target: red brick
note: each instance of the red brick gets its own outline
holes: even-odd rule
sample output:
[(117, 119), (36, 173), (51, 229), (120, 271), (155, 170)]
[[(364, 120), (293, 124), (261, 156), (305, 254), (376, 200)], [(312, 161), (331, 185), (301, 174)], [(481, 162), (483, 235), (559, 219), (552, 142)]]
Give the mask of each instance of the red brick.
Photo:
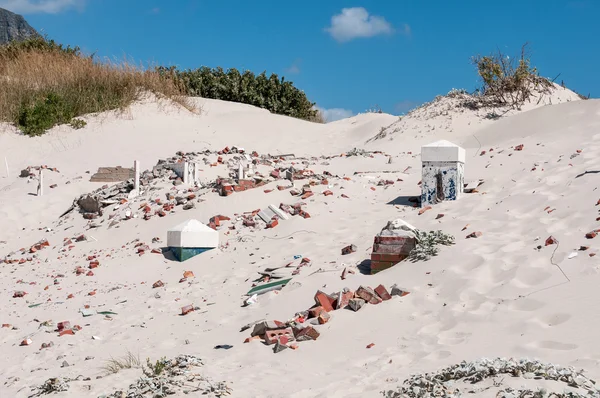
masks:
[(310, 214), (308, 212), (301, 210), (298, 213), (298, 215), (306, 219), (307, 218), (311, 218)]
[(301, 196), (301, 199), (306, 199), (314, 195), (313, 192), (309, 191), (305, 193)]
[(191, 312), (194, 311), (194, 306), (192, 305), (187, 305), (183, 307), (182, 306), (181, 312), (182, 310), (181, 315), (186, 315)]
[(327, 312), (323, 312), (318, 316), (317, 320), (318, 319), (319, 324), (322, 324), (320, 325), (327, 323), (330, 319), (331, 316)]
[(584, 236), (588, 239), (592, 239), (596, 237), (597, 235), (596, 231), (593, 231), (589, 232)]
[(246, 188), (245, 187), (240, 185), (236, 185), (235, 187), (234, 185), (234, 191), (237, 192), (241, 192), (246, 190)]
[(71, 325), (69, 321), (62, 321), (64, 322), (59, 322), (57, 325), (57, 329), (59, 332), (66, 329), (71, 329)]
[(329, 190), (327, 190), (323, 192), (324, 197), (325, 196), (329, 196), (333, 195), (333, 192)]
[(75, 334), (73, 330), (71, 329), (66, 329), (59, 332), (59, 338), (60, 336), (69, 335), (73, 335)]
[(411, 250), (415, 248), (416, 244), (415, 242), (407, 242), (406, 244), (400, 245), (386, 245), (378, 243), (373, 245), (373, 253), (384, 254), (402, 254), (406, 255), (410, 254)]
[(157, 288), (165, 286), (164, 285), (164, 283), (160, 280), (157, 281), (153, 284), (153, 288)]
[(266, 228), (273, 228), (277, 226), (278, 224), (278, 220), (274, 218), (268, 223), (267, 224)]
[(329, 296), (325, 293), (321, 291), (318, 291), (315, 295), (314, 299), (317, 305), (323, 307), (323, 309), (327, 312), (333, 311), (334, 307), (335, 300), (334, 300)]
[(382, 299), (384, 302), (392, 298), (386, 288), (382, 285), (381, 284), (374, 289), (374, 290), (378, 297)]
[(389, 262), (396, 263), (400, 262), (406, 258), (407, 258), (407, 255), (401, 254), (390, 254), (376, 253), (380, 256), (378, 261)]
[(415, 238), (411, 237), (391, 236), (381, 236), (377, 235), (379, 236), (375, 236), (374, 241), (375, 244), (380, 244), (399, 245), (403, 245), (407, 243), (411, 243), (415, 241)]
[(309, 317), (311, 318), (315, 318), (319, 316), (322, 312), (326, 312), (324, 308), (321, 306), (317, 306), (319, 307), (316, 307), (309, 309)]
[(360, 286), (358, 290), (357, 290), (355, 294), (356, 296), (361, 298), (370, 304), (379, 304), (382, 300), (376, 295), (375, 291), (371, 288), (370, 287)]
[(293, 328), (295, 339), (298, 341), (317, 340), (320, 335), (320, 334), (316, 329), (311, 326), (307, 326), (303, 328)]
[(275, 344), (279, 338), (279, 337), (284, 336), (290, 341), (294, 340), (294, 334), (291, 328), (290, 327), (282, 329), (267, 330), (265, 334), (265, 344), (270, 345)]

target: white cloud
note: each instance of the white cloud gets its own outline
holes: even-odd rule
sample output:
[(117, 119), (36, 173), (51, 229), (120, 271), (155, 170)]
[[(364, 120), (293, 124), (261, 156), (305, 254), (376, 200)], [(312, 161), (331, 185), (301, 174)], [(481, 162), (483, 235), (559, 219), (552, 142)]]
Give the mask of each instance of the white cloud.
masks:
[(354, 116), (354, 114), (351, 110), (340, 108), (333, 108), (327, 109), (319, 107), (316, 107), (321, 113), (326, 121), (327, 122), (331, 122), (347, 118)]
[[(343, 8), (340, 14), (334, 15), (331, 19), (331, 26), (325, 29), (333, 38), (339, 42), (346, 42), (358, 38), (367, 38), (379, 35), (389, 35), (393, 33), (395, 28), (381, 16), (370, 15), (366, 9), (362, 7), (355, 7), (353, 8)], [(407, 29), (408, 25), (404, 25), (404, 29), (405, 33)]]
[(83, 8), (85, 0), (0, 0), (0, 8), (3, 8), (15, 13), (22, 14), (45, 13), (55, 14), (70, 8), (77, 8), (79, 9)]

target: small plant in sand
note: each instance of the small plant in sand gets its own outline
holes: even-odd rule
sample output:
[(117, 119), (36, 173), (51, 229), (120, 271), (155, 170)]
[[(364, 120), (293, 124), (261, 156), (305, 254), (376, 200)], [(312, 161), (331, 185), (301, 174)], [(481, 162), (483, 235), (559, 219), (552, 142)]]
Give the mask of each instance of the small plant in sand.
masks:
[(548, 79), (539, 76), (537, 69), (531, 66), (528, 44), (522, 46), (520, 56), (511, 58), (499, 50), (495, 53), (485, 56), (478, 55), (472, 58), (472, 62), (476, 67), (482, 82), (481, 94), (484, 101), (491, 105), (518, 108), (536, 92), (547, 91), (552, 84)]
[(156, 361), (153, 365), (148, 357), (146, 363), (148, 368), (142, 367), (143, 372), (147, 377), (151, 377), (160, 376), (163, 372), (169, 363), (166, 357), (162, 357), (161, 359)]
[(73, 129), (80, 129), (86, 126), (87, 124), (87, 122), (86, 121), (82, 119), (77, 119), (75, 118), (71, 120), (70, 125)]
[(454, 236), (445, 233), (439, 230), (426, 232), (427, 231), (414, 230), (417, 242), (416, 246), (410, 253), (409, 258), (413, 261), (425, 261), (438, 254), (439, 250), (438, 246), (442, 245), (447, 246), (454, 244), (455, 239)]
[(126, 355), (121, 358), (110, 358), (102, 368), (107, 374), (113, 374), (117, 373), (121, 370), (125, 369), (140, 368), (141, 364), (139, 357), (128, 351)]

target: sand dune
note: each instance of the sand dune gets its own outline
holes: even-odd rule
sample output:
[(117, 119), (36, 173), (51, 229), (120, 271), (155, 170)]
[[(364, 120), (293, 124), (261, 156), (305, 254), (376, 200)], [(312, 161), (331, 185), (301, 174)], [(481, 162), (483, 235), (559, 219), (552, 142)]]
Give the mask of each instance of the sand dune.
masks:
[[(197, 99), (204, 112), (198, 115), (150, 101), (133, 106), (126, 114), (89, 116), (82, 131), (59, 126), (40, 138), (21, 137), (9, 128), (0, 135), (0, 160), (7, 157), (11, 177), (0, 177), (0, 258), (45, 238), (51, 244), (23, 265), (0, 263), (0, 323), (17, 327), (0, 329), (0, 395), (23, 397), (49, 377), (83, 377), (57, 396), (96, 397), (126, 387), (142, 374), (134, 369), (106, 376), (101, 368), (107, 359), (134, 352), (144, 360), (190, 353), (204, 359), (203, 375), (230, 383), (235, 397), (377, 397), (384, 390), (396, 388), (411, 373), (432, 371), (457, 362), (485, 357), (530, 357), (586, 369), (591, 377), (600, 377), (600, 348), (596, 342), (599, 271), (597, 239), (586, 239), (585, 233), (598, 228), (597, 186), (600, 152), (600, 100), (578, 101), (574, 93), (558, 87), (551, 97), (494, 121), (455, 105), (454, 99), (444, 97), (401, 118), (383, 114), (366, 114), (324, 125), (278, 116), (246, 105)], [(76, 214), (59, 224), (58, 218), (78, 196), (104, 185), (88, 181), (99, 166), (131, 166), (136, 158), (146, 170), (178, 151), (218, 150), (226, 146), (240, 146), (260, 154), (296, 154), (316, 173), (330, 171), (333, 197), (320, 194), (327, 186), (317, 187), (305, 207), (312, 218), (291, 217), (273, 229), (249, 229), (236, 222), (234, 214), (294, 201), (288, 190), (277, 191), (278, 181), (224, 198), (209, 190), (194, 209), (145, 220), (139, 216), (108, 229), (109, 220), (88, 231), (88, 222)], [(335, 311), (330, 322), (320, 327), (320, 339), (277, 354), (257, 341), (246, 344), (239, 327), (262, 318), (286, 320), (312, 304), (315, 291), (380, 285), (400, 284), (412, 294), (357, 311)], [(448, 139), (467, 148), (466, 180), (485, 180), (478, 193), (467, 194), (458, 202), (445, 202), (420, 215), (405, 199), (420, 195), (420, 145), (440, 139)], [(374, 235), (394, 218), (401, 218), (420, 229), (453, 233), (457, 242), (427, 262), (404, 262), (374, 276), (357, 273), (340, 280), (344, 267), (356, 267), (369, 257)], [(136, 238), (155, 248), (165, 244), (167, 229), (191, 217), (204, 222), (218, 213), (233, 219), (219, 228), (222, 247), (179, 264), (156, 254), (137, 255), (133, 242)], [(262, 295), (254, 306), (240, 307), (258, 271), (292, 262), (295, 254), (312, 260), (281, 292)], [(47, 187), (43, 197), (35, 196), (36, 183), (17, 176), (22, 168), (43, 164), (59, 169), (45, 174)], [(76, 335), (59, 337), (38, 326), (45, 320), (70, 322), (84, 327)], [(88, 255), (97, 255), (101, 264), (90, 277), (74, 275), (76, 266), (86, 266)], [(324, 158), (355, 148), (384, 151), (375, 155)], [(83, 233), (93, 238), (63, 253), (63, 240)], [(109, 321), (101, 315), (83, 318), (78, 311), (87, 303), (93, 310), (117, 312)], [(205, 167), (206, 182), (228, 174), (227, 166)], [(201, 310), (179, 317), (181, 306), (193, 303)], [(349, 244), (357, 245), (357, 252), (342, 257), (339, 250)], [(177, 283), (186, 269), (196, 274), (190, 283)], [(558, 245), (543, 246), (550, 234), (558, 240)], [(376, 186), (381, 178), (395, 180), (394, 185)], [(157, 184), (156, 197), (173, 187)], [(26, 298), (12, 298), (15, 290), (26, 290)], [(479, 239), (464, 238), (473, 231), (483, 232)], [(163, 289), (151, 289), (158, 279), (166, 283)], [(32, 346), (18, 346), (25, 337), (33, 340)], [(213, 349), (218, 344), (234, 345), (230, 350)], [(267, 176), (272, 167), (260, 165), (259, 169)], [(53, 347), (39, 350), (41, 344), (53, 341)], [(141, 199), (129, 205), (137, 213)], [(157, 236), (163, 243), (149, 244)]]

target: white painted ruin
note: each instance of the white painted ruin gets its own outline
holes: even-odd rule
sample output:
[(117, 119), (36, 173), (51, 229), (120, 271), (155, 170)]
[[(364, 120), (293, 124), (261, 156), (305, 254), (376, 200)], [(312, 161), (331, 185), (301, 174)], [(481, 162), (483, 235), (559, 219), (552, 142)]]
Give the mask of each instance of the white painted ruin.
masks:
[(465, 150), (459, 146), (445, 140), (442, 140), (423, 146), (421, 150), (422, 169), (421, 200), (421, 206), (432, 205), (447, 200), (457, 200), (462, 196), (464, 183)]
[(211, 228), (197, 220), (193, 219), (190, 219), (168, 230), (167, 235), (167, 246), (177, 248), (216, 248), (219, 244), (219, 232)]

